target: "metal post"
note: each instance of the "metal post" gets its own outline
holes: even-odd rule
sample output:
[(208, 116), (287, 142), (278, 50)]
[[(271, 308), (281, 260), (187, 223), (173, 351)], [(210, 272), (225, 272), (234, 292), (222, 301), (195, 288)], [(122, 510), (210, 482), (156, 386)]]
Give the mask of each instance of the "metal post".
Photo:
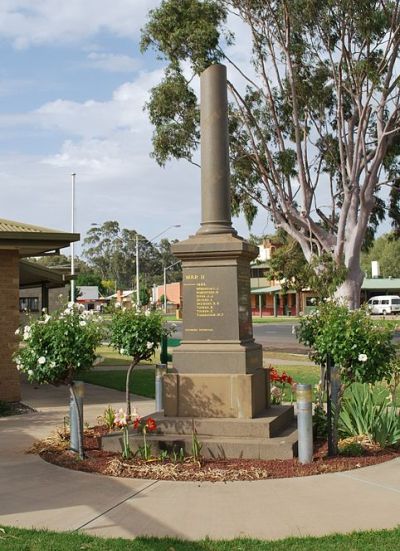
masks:
[(79, 409), (80, 415), (76, 409), (75, 403), (72, 397), (70, 399), (70, 450), (71, 450), (77, 453), (79, 452), (79, 417), (81, 420), (81, 430), (83, 434), (83, 408), (84, 386), (84, 382), (80, 381), (74, 381), (74, 388)]
[(168, 365), (168, 337), (164, 334), (161, 339), (160, 354), (160, 359), (161, 363), (166, 365), (167, 367)]
[[(71, 242), (70, 246), (71, 252), (71, 281), (70, 290), (71, 294), (70, 298), (71, 302), (75, 302), (75, 280), (74, 278), (75, 274), (74, 251), (74, 242)], [(72, 190), (71, 197), (71, 233), (74, 233), (75, 229), (75, 222), (74, 218), (75, 210), (75, 180), (76, 174), (72, 172), (71, 177)]]
[(138, 308), (140, 305), (140, 286), (139, 265), (139, 237), (137, 233), (136, 234), (136, 303)]
[(297, 384), (296, 389), (297, 411), (298, 437), (298, 458), (300, 463), (305, 464), (312, 462), (313, 452), (313, 438), (312, 415), (312, 389), (311, 384)]
[(262, 295), (260, 295), (262, 294), (258, 295), (259, 309), (259, 316), (262, 317)]
[(167, 370), (166, 364), (158, 364), (156, 365), (155, 388), (155, 402), (156, 412), (159, 412), (163, 410), (163, 377)]
[(332, 359), (330, 355), (327, 356), (326, 373), (326, 380), (327, 402), (327, 428), (328, 450), (328, 456), (334, 456), (335, 452), (333, 439), (332, 412), (331, 375), (332, 375)]

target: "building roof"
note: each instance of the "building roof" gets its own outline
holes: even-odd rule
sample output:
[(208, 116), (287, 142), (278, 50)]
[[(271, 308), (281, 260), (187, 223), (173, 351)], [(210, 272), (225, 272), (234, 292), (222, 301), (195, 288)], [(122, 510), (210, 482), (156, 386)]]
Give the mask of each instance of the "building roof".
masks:
[(99, 290), (98, 286), (91, 286), (79, 285), (78, 288), (80, 292), (79, 296), (77, 298), (77, 302), (82, 301), (94, 301), (99, 299)]
[(45, 284), (47, 288), (57, 288), (65, 286), (65, 281), (62, 275), (38, 263), (29, 262), (25, 260), (21, 260), (19, 265), (20, 267), (20, 288), (24, 288), (37, 287)]
[(383, 291), (396, 289), (396, 290), (400, 289), (400, 278), (365, 278), (362, 284), (362, 290), (379, 290)]
[(76, 233), (69, 233), (58, 230), (0, 218), (0, 249), (17, 249), (21, 257), (39, 256), (51, 251), (60, 249), (69, 246), (71, 242), (79, 241), (80, 235)]

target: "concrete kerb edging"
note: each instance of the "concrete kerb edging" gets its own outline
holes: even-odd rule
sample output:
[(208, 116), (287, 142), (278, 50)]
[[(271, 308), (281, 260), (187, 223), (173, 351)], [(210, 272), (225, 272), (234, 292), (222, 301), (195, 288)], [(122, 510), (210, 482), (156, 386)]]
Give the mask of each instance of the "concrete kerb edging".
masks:
[[(67, 470), (44, 462), (40, 458), (24, 453), (32, 441), (48, 434), (65, 412), (64, 404), (58, 404), (36, 413), (0, 419), (0, 431), (6, 438), (0, 438), (0, 485), (2, 492), (0, 503), (0, 524), (56, 530), (81, 530), (94, 535), (132, 538), (140, 535), (169, 536), (195, 540), (208, 536), (215, 539), (245, 536), (264, 539), (277, 539), (290, 536), (315, 535), (371, 529), (392, 528), (399, 524), (398, 515), (400, 504), (399, 458), (377, 465), (346, 472), (298, 478), (226, 483), (156, 481), (114, 478)], [(150, 414), (153, 401), (148, 400), (144, 405)], [(97, 413), (102, 404), (88, 406), (97, 409)], [(110, 399), (110, 403), (116, 403), (114, 394)]]

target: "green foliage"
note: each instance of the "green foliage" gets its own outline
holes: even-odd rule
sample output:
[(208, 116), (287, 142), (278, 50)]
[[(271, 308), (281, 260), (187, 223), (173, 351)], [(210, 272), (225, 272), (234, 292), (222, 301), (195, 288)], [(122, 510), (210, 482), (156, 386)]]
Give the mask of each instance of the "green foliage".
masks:
[(109, 406), (105, 409), (102, 417), (102, 421), (105, 423), (106, 427), (110, 430), (114, 427), (116, 417), (116, 413), (114, 409), (111, 405), (107, 405)]
[(141, 47), (143, 51), (151, 47), (170, 60), (172, 66), (177, 67), (182, 59), (189, 59), (194, 71), (198, 74), (208, 66), (222, 58), (222, 54), (217, 50), (221, 34), (218, 27), (226, 18), (225, 8), (222, 4), (211, 0), (163, 0), (160, 7), (149, 12), (149, 20), (142, 32)]
[(364, 447), (363, 447), (361, 443), (355, 441), (353, 442), (339, 442), (338, 450), (340, 455), (351, 457), (355, 457), (364, 455), (365, 453)]
[(79, 286), (98, 286), (100, 294), (105, 294), (106, 290), (103, 284), (102, 279), (100, 274), (93, 272), (83, 272), (79, 273), (76, 279), (76, 284), (79, 288)]
[(146, 306), (149, 304), (150, 300), (150, 294), (149, 290), (141, 286), (139, 294), (140, 298), (140, 303), (142, 306)]
[(67, 308), (50, 316), (46, 314), (40, 320), (33, 320), (24, 327), (23, 331), (17, 330), (21, 336), (22, 346), (14, 357), (18, 369), (27, 374), (29, 381), (37, 383), (68, 384), (81, 372), (91, 368), (96, 359), (96, 348), (100, 343), (102, 335), (99, 323), (101, 319), (83, 310), (77, 305), (69, 304)]
[[(153, 142), (155, 159), (161, 164), (172, 158), (192, 160), (199, 141), (199, 118), (196, 97), (191, 84), (192, 78), (214, 62), (227, 63), (232, 102), (229, 107), (232, 213), (243, 212), (250, 225), (259, 208), (267, 210), (275, 223), (299, 242), (308, 259), (317, 258), (314, 269), (319, 277), (327, 256), (330, 266), (321, 273), (331, 277), (331, 271), (339, 270), (338, 279), (345, 276), (356, 286), (360, 284), (359, 255), (362, 243), (368, 245), (384, 217), (389, 215), (397, 232), (400, 224), (400, 162), (400, 138), (395, 131), (399, 116), (397, 72), (397, 61), (400, 38), (397, 32), (400, 13), (391, 2), (336, 0), (325, 2), (310, 0), (277, 1), (201, 0), (163, 0), (158, 8), (151, 11), (142, 36), (142, 50), (153, 48), (167, 64), (163, 81), (153, 89), (147, 107), (154, 129)], [(246, 72), (246, 63), (236, 64), (231, 61), (228, 48), (235, 40), (234, 34), (226, 31), (227, 14), (247, 27), (251, 41), (251, 71)], [(379, 195), (384, 181), (390, 188), (389, 209)], [(329, 205), (316, 204), (320, 188)], [(342, 263), (350, 270), (345, 274), (341, 272)], [(369, 144), (364, 148), (355, 147), (360, 143)], [(377, 127), (386, 125), (388, 133)]]
[(367, 436), (370, 442), (374, 444), (378, 444), (382, 447), (399, 444), (400, 440), (400, 418), (395, 408), (388, 404), (388, 393), (383, 389), (364, 384), (358, 384), (351, 387), (346, 394), (343, 400), (339, 421), (339, 432), (343, 437), (360, 436)]
[(390, 362), (395, 354), (395, 348), (392, 342), (392, 329), (375, 324), (364, 309), (350, 311), (346, 306), (330, 301), (320, 303), (315, 311), (311, 314), (301, 318), (297, 333), (298, 340), (312, 349), (311, 356), (318, 365), (326, 365), (328, 354), (340, 371), (340, 378), (345, 385), (355, 382), (368, 383), (374, 383), (383, 379), (390, 375)]
[(364, 272), (368, 274), (371, 278), (371, 261), (375, 260), (379, 262), (381, 275), (383, 277), (389, 278), (387, 277), (400, 278), (400, 241), (394, 238), (394, 233), (388, 233), (377, 238), (374, 242), (368, 253), (363, 253), (361, 259), (361, 266)]
[(110, 327), (111, 339), (111, 345), (123, 355), (130, 356), (135, 364), (143, 360), (149, 360), (153, 355), (160, 343), (162, 336), (168, 334), (169, 330), (163, 319), (162, 315), (157, 312), (143, 312), (133, 308), (129, 309), (116, 311), (112, 318)]
[(328, 429), (327, 416), (324, 408), (322, 403), (317, 403), (314, 408), (313, 417), (313, 424), (315, 437), (318, 439), (324, 439), (327, 437)]

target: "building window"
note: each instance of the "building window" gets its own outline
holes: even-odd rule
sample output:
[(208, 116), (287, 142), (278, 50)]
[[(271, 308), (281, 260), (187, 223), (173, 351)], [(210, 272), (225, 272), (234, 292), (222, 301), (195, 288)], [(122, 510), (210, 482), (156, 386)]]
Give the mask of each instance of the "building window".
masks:
[(19, 308), (20, 312), (38, 312), (39, 310), (39, 298), (37, 297), (24, 297), (19, 299)]

